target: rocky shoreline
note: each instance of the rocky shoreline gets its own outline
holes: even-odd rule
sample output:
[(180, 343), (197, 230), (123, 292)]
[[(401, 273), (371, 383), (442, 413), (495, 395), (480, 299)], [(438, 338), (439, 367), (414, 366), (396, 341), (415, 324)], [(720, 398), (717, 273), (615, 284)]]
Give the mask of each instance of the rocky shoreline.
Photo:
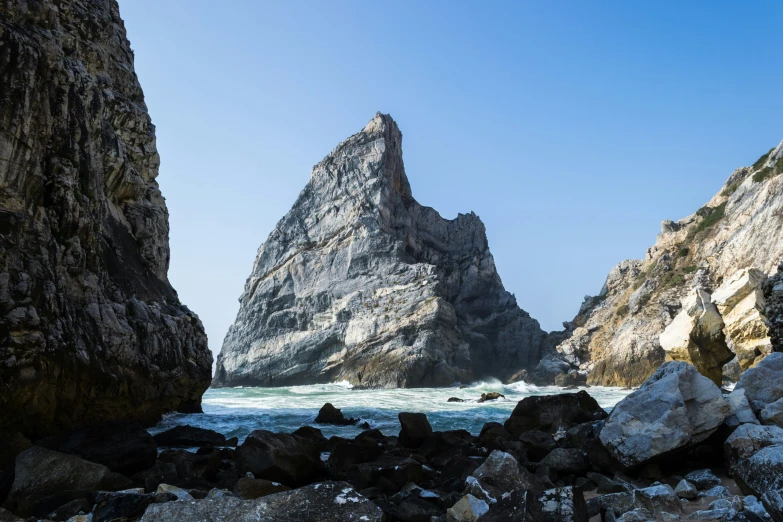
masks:
[(326, 403), (316, 421), (289, 434), (255, 430), (241, 442), (210, 430), (182, 425), (153, 436), (135, 423), (104, 423), (31, 442), (19, 434), (3, 433), (1, 493), (1, 521), (44, 520), (77, 522), (119, 520), (163, 521), (308, 520), (330, 521), (363, 520), (418, 522), (450, 521), (642, 521), (662, 520), (783, 521), (783, 416), (778, 414), (783, 398), (783, 354), (772, 354), (745, 375), (732, 392), (723, 391), (686, 362), (669, 362), (607, 414), (586, 391), (521, 399), (505, 423), (488, 422), (477, 436), (463, 430), (433, 431), (425, 414), (401, 411), (399, 434), (390, 437), (371, 427), (353, 438), (323, 437), (318, 425), (354, 425), (362, 420), (346, 418), (338, 408)]

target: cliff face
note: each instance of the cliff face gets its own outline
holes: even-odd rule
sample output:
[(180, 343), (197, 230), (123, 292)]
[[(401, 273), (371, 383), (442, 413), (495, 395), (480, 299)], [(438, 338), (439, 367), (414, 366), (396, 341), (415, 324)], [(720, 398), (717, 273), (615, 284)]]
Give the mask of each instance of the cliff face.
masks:
[(167, 210), (156, 181), (159, 163), (154, 132), (133, 67), (133, 56), (115, 0), (75, 1), (4, 1), (0, 14), (0, 427), (15, 429), (35, 436), (92, 421), (121, 418), (153, 423), (161, 413), (179, 408), (200, 409), (200, 396), (209, 384), (212, 359), (199, 318), (180, 303), (167, 278), (169, 259)]
[[(589, 384), (633, 386), (641, 384), (667, 358), (688, 360), (719, 381), (727, 347), (731, 361), (723, 370), (722, 375), (735, 378), (745, 369), (756, 364), (774, 348), (770, 340), (763, 287), (765, 278), (775, 272), (783, 254), (783, 158), (782, 143), (749, 167), (738, 169), (729, 178), (719, 193), (697, 212), (677, 222), (665, 221), (654, 246), (648, 249), (644, 260), (624, 261), (611, 271), (599, 296), (587, 298), (570, 326), (571, 336), (557, 346), (558, 353), (575, 369), (586, 375)], [(697, 296), (701, 304), (696, 315), (688, 320), (688, 309)], [(712, 314), (711, 322), (705, 323), (705, 310)], [(669, 327), (678, 314), (680, 319)]]
[(360, 387), (407, 387), (445, 385), (484, 376), (504, 376), (521, 367), (532, 367), (539, 361), (545, 335), (536, 321), (518, 307), (513, 296), (504, 290), (490, 253), (482, 221), (473, 213), (448, 220), (413, 199), (402, 161), (401, 133), (390, 116), (377, 114), (362, 131), (346, 140), (313, 169), (309, 183), (260, 249), (240, 300), (240, 310), (218, 358), (214, 384), (271, 386), (346, 380)]

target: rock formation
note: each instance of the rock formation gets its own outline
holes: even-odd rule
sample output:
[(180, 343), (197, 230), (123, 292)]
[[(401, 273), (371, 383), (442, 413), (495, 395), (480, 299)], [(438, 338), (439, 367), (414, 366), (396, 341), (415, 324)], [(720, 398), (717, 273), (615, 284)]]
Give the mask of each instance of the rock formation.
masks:
[(411, 387), (449, 384), (485, 376), (505, 377), (512, 371), (537, 365), (546, 337), (537, 322), (517, 306), (514, 296), (505, 291), (495, 268), (481, 220), (473, 213), (448, 220), (413, 199), (403, 165), (400, 130), (390, 116), (378, 114), (358, 133), (346, 140), (314, 168), (309, 182), (288, 214), (280, 221), (260, 249), (240, 300), (240, 310), (226, 337), (216, 365), (215, 386), (254, 385), (269, 386), (345, 380), (364, 387)]
[[(750, 167), (740, 168), (731, 175), (720, 192), (695, 213), (677, 222), (664, 221), (656, 244), (647, 250), (646, 259), (623, 261), (611, 271), (599, 296), (586, 298), (574, 320), (566, 324), (570, 335), (556, 347), (561, 359), (570, 365), (560, 372), (577, 371), (586, 376), (588, 384), (636, 386), (644, 382), (666, 358), (665, 343), (661, 338), (667, 328), (689, 305), (688, 295), (697, 290), (716, 306), (724, 325), (722, 329), (727, 346), (736, 356), (724, 370), (735, 380), (744, 369), (757, 363), (774, 348), (769, 336), (764, 287), (771, 297), (773, 285), (763, 283), (767, 274), (774, 274), (783, 254), (783, 182), (783, 142)], [(704, 354), (711, 360), (713, 379), (718, 372), (715, 367), (725, 354), (721, 342), (716, 342), (717, 352)], [(772, 309), (776, 310), (780, 321), (780, 305), (773, 304)], [(693, 321), (682, 316), (682, 323)], [(669, 350), (672, 359), (677, 350)], [(700, 344), (692, 341), (691, 348)]]
[(180, 408), (199, 410), (201, 394), (209, 384), (212, 359), (199, 318), (182, 305), (167, 279), (169, 260), (167, 209), (156, 180), (159, 164), (154, 132), (133, 67), (133, 56), (115, 0), (92, 2), (6, 2), (0, 13), (0, 400), (0, 427), (37, 435), (97, 420), (124, 419), (152, 423), (164, 412)]

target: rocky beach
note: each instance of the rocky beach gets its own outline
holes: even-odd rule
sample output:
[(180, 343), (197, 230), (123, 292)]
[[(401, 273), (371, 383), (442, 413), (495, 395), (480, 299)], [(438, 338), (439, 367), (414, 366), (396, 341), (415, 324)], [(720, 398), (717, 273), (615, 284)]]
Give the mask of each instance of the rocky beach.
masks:
[(316, 164), (299, 196), (260, 247), (214, 367), (203, 324), (170, 284), (169, 210), (157, 181), (160, 164), (155, 132), (134, 67), (134, 56), (116, 0), (9, 0), (0, 4), (0, 522), (211, 522), (362, 521), (393, 522), (673, 522), (678, 521), (783, 522), (783, 142), (749, 165), (735, 170), (711, 200), (683, 220), (662, 222), (660, 235), (641, 260), (625, 260), (612, 269), (598, 295), (586, 297), (576, 316), (558, 331), (546, 332), (503, 285), (483, 221), (471, 211), (449, 219), (415, 200), (403, 159), (402, 132), (392, 116), (379, 112)]

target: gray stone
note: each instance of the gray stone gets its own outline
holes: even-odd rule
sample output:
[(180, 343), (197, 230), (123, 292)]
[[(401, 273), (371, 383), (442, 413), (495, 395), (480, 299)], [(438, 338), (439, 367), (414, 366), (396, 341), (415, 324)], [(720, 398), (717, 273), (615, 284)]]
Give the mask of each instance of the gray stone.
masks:
[(297, 522), (301, 521), (342, 522), (349, 520), (377, 522), (384, 520), (384, 515), (380, 508), (354, 490), (347, 482), (323, 482), (253, 500), (244, 500), (232, 497), (224, 497), (183, 502), (172, 502), (150, 505), (141, 519), (142, 522), (189, 522), (197, 520), (201, 522), (256, 522), (262, 520), (266, 522)]
[(616, 405), (599, 435), (601, 442), (611, 455), (626, 466), (636, 466), (672, 451), (703, 441), (721, 425), (729, 411), (729, 406), (723, 398), (720, 389), (711, 381), (702, 375), (691, 365), (684, 362), (666, 362), (637, 390), (629, 395)]
[(535, 496), (529, 508), (529, 520), (539, 522), (587, 522), (588, 518), (586, 505), (582, 492), (577, 488), (571, 486), (549, 489)]
[(294, 487), (312, 482), (325, 474), (326, 468), (321, 459), (320, 450), (318, 446), (300, 436), (282, 433), (275, 433), (265, 430), (254, 430), (236, 450), (235, 458), (237, 469), (241, 472), (251, 472), (255, 477), (283, 483), (287, 486)]
[(773, 352), (766, 357), (756, 366), (745, 371), (736, 388), (744, 389), (749, 402), (754, 411), (759, 412), (769, 404), (783, 398), (783, 353)]
[(54, 0), (10, 3), (4, 6), (0, 44), (6, 56), (0, 77), (5, 102), (0, 109), (0, 185), (3, 191), (0, 213), (4, 248), (0, 249), (0, 347), (0, 405), (0, 426), (35, 438), (95, 422), (111, 420), (134, 420), (149, 426), (170, 410), (200, 411), (201, 396), (211, 381), (212, 356), (201, 321), (179, 299), (167, 278), (170, 257), (168, 211), (156, 180), (160, 163), (153, 126), (134, 69), (133, 56), (116, 0), (64, 3)]
[(762, 495), (761, 500), (766, 511), (774, 522), (783, 522), (783, 492), (779, 489), (774, 489), (766, 492)]
[(695, 486), (683, 478), (678, 484), (675, 489), (677, 496), (684, 499), (691, 500), (698, 498), (698, 492)]
[(724, 499), (731, 498), (731, 494), (728, 488), (724, 486), (720, 485), (719, 486), (715, 486), (705, 491), (699, 493), (699, 498), (720, 498)]
[(378, 114), (358, 133), (348, 138), (313, 169), (309, 182), (288, 214), (282, 218), (260, 249), (240, 302), (240, 310), (226, 337), (216, 365), (215, 386), (253, 385), (268, 386), (347, 380), (358, 387), (406, 387), (446, 385), (487, 375), (504, 378), (523, 367), (533, 368), (541, 358), (546, 336), (535, 320), (518, 307), (513, 295), (505, 291), (490, 253), (482, 221), (473, 213), (447, 220), (414, 201), (403, 163), (400, 131), (390, 116)]
[(462, 497), (451, 507), (447, 511), (447, 522), (474, 522), (489, 511), (489, 506), (487, 502), (469, 494)]
[(721, 484), (721, 480), (708, 469), (704, 469), (700, 470), (692, 471), (685, 475), (685, 479), (694, 485), (698, 490), (704, 490)]
[(783, 427), (783, 397), (774, 402), (768, 404), (761, 410), (760, 414), (761, 422), (764, 424), (773, 424), (779, 427)]
[(740, 460), (732, 469), (732, 475), (744, 493), (759, 496), (770, 490), (783, 488), (783, 446), (769, 446), (759, 450), (750, 457)]
[(730, 408), (730, 412), (724, 422), (730, 428), (735, 428), (740, 425), (746, 423), (755, 424), (759, 424), (759, 421), (751, 408), (748, 400), (745, 394), (745, 390), (741, 388), (735, 388), (732, 392), (724, 396)]
[(571, 448), (556, 448), (549, 453), (540, 463), (548, 466), (562, 475), (569, 474), (582, 474), (586, 472), (588, 467), (587, 459), (581, 449)]
[(654, 514), (647, 510), (643, 508), (637, 508), (627, 512), (622, 515), (615, 520), (618, 522), (655, 522), (656, 518)]
[(526, 490), (530, 489), (541, 490), (543, 486), (538, 479), (525, 469), (520, 467), (514, 457), (508, 453), (503, 452), (495, 449), (486, 460), (472, 473), (472, 477), (498, 489), (502, 492), (508, 492), (515, 489)]
[(743, 424), (738, 427), (727, 439), (724, 443), (724, 450), (725, 458), (728, 468), (732, 469), (737, 465), (740, 460), (748, 458), (763, 448), (773, 446), (779, 446), (783, 445), (783, 429), (776, 426), (765, 426), (754, 424)]

